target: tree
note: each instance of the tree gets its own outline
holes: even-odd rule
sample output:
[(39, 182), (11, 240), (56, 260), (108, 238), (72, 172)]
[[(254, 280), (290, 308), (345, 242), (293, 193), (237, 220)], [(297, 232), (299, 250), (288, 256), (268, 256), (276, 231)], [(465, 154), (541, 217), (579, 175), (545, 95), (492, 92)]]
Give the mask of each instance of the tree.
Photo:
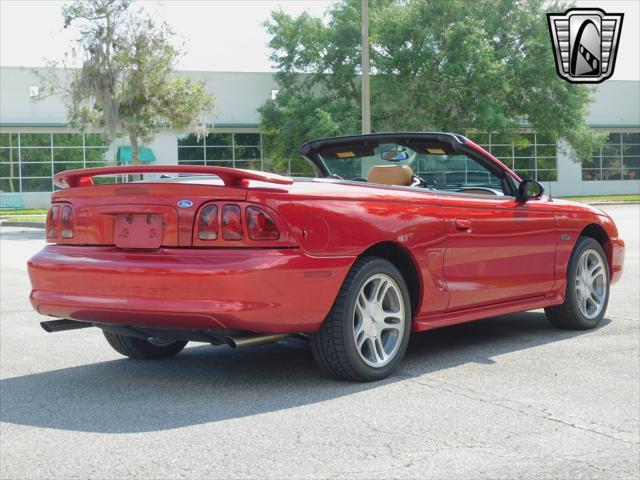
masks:
[(44, 95), (63, 93), (67, 101), (68, 119), (72, 126), (82, 128), (99, 128), (110, 138), (126, 134), (131, 144), (133, 164), (139, 163), (139, 141), (148, 141), (163, 127), (201, 133), (206, 127), (205, 115), (213, 110), (213, 98), (207, 93), (204, 82), (195, 82), (190, 79), (174, 77), (173, 68), (181, 52), (171, 42), (173, 34), (167, 23), (158, 24), (141, 10), (133, 10), (132, 0), (77, 0), (63, 6), (64, 27), (76, 26), (80, 32), (77, 47), (83, 66), (78, 70), (69, 70), (61, 77), (55, 70), (56, 63), (50, 65), (44, 82), (49, 86)]
[[(420, 131), (437, 130), (463, 132), (472, 129), (483, 131), (504, 131), (518, 128), (525, 122), (532, 128), (548, 136), (566, 138), (580, 157), (587, 157), (600, 139), (586, 126), (586, 116), (592, 97), (592, 88), (567, 83), (557, 76), (546, 20), (545, 0), (496, 0), (492, 2), (475, 2), (467, 0), (370, 0), (371, 84), (372, 131)], [(295, 153), (301, 143), (317, 136), (360, 133), (360, 1), (344, 0), (329, 9), (324, 22), (307, 14), (294, 18), (280, 11), (274, 12), (266, 24), (280, 91), (275, 100), (268, 100), (261, 108), (265, 152), (274, 159), (276, 169), (281, 168), (282, 160)], [(549, 10), (561, 11), (565, 6), (548, 5)]]

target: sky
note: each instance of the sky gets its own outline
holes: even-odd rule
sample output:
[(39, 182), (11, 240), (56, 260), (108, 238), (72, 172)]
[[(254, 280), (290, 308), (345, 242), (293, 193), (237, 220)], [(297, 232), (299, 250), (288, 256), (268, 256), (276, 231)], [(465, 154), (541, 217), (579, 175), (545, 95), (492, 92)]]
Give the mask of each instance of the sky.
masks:
[[(181, 70), (231, 71), (271, 71), (268, 44), (269, 38), (263, 24), (272, 11), (281, 9), (292, 15), (298, 15), (305, 11), (320, 17), (333, 2), (328, 0), (141, 0), (141, 4), (148, 10), (169, 23), (181, 41), (185, 42), (185, 53), (176, 67)], [(44, 65), (46, 60), (62, 60), (77, 32), (62, 29), (61, 5), (66, 2), (54, 0), (0, 0), (0, 65), (35, 67)], [(615, 71), (612, 79), (625, 80), (640, 80), (640, 0), (576, 0), (578, 7), (597, 7), (609, 12), (625, 14)]]

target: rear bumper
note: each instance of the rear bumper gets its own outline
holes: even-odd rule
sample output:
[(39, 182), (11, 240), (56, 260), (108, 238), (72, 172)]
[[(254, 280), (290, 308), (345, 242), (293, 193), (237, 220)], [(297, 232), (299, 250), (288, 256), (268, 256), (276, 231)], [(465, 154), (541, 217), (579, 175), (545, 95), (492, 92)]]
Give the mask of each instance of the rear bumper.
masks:
[(354, 259), (350, 257), (310, 257), (298, 249), (190, 249), (166, 248), (151, 252), (123, 251), (113, 247), (91, 247), (48, 245), (27, 263), (32, 286), (30, 298), (33, 307), (43, 315), (100, 323), (176, 328), (249, 330), (264, 333), (287, 333), (312, 332), (318, 329), (329, 311), (345, 276)]

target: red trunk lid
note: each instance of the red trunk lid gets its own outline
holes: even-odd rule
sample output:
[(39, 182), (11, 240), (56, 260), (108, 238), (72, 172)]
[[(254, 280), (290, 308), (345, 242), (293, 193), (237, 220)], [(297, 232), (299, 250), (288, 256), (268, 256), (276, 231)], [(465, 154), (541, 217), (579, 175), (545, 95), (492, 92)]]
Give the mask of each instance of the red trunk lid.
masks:
[(218, 180), (201, 180), (194, 184), (188, 181), (147, 183), (111, 184), (72, 188), (58, 191), (53, 194), (53, 202), (63, 202), (73, 206), (74, 224), (73, 238), (57, 238), (54, 243), (82, 245), (114, 245), (124, 248), (150, 248), (188, 246), (192, 245), (192, 233), (196, 212), (203, 203), (216, 200), (243, 201), (247, 194), (246, 188), (225, 186)]

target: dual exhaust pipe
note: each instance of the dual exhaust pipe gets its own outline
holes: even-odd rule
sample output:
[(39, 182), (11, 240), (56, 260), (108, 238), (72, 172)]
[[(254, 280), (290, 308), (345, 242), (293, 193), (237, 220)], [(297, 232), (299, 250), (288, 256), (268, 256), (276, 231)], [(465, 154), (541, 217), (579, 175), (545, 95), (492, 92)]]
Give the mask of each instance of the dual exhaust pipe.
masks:
[(66, 319), (59, 319), (61, 320), (44, 321), (39, 323), (46, 332), (51, 333), (63, 331), (79, 329), (92, 327), (95, 326), (91, 323), (72, 320)]
[[(263, 345), (280, 341), (288, 337), (290, 334), (246, 334), (248, 335), (228, 336), (221, 337), (223, 343), (235, 349), (240, 348)], [(97, 326), (92, 323), (66, 319), (53, 320), (40, 322), (41, 327), (48, 333), (87, 328)]]

